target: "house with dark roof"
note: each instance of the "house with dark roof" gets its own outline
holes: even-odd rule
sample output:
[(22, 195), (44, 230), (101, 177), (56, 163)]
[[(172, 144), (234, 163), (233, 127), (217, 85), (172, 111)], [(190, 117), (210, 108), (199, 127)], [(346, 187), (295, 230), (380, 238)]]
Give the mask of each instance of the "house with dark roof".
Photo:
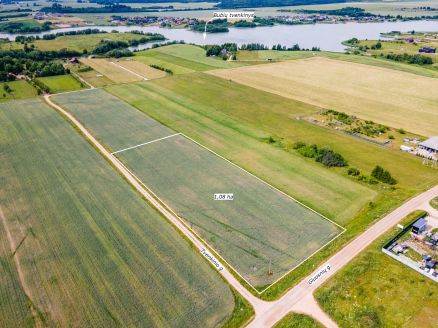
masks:
[(427, 224), (427, 220), (423, 219), (425, 218), (421, 218), (415, 222), (412, 227), (412, 232), (416, 234), (420, 234), (424, 232), (426, 230)]

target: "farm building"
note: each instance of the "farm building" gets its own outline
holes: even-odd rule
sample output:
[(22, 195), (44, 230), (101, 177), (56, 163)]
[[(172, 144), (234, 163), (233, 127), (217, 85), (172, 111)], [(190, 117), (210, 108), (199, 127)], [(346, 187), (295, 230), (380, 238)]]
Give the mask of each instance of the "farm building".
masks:
[(421, 143), (420, 142), (419, 147), (421, 149), (423, 149), (431, 153), (438, 153), (438, 136), (434, 136)]
[(412, 232), (416, 234), (420, 234), (426, 230), (427, 222), (424, 218), (421, 218), (415, 222), (412, 227)]
[(419, 51), (421, 53), (434, 53), (436, 52), (436, 48), (428, 47), (422, 47), (424, 48), (420, 48)]

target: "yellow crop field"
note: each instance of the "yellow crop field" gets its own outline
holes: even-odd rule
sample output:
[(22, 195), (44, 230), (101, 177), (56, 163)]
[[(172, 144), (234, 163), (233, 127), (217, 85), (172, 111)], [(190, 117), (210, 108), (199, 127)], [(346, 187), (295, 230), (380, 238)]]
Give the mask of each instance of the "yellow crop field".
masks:
[(438, 79), (431, 78), (379, 67), (341, 61), (318, 57), (261, 65), (242, 67), (224, 70), (215, 70), (208, 73), (276, 94), (308, 103), (325, 108), (335, 109), (396, 128), (401, 128), (425, 136), (431, 136), (437, 134), (438, 118)]
[(154, 79), (164, 77), (166, 76), (166, 73), (160, 70), (150, 67), (150, 66), (138, 61), (130, 60), (121, 60), (117, 62), (117, 64), (142, 76), (143, 76), (148, 79)]
[(114, 60), (112, 61), (104, 59), (92, 58), (94, 59), (86, 58), (82, 58), (81, 61), (82, 63), (91, 67), (96, 71), (106, 77), (112, 81), (116, 83), (125, 83), (136, 82), (144, 80), (144, 78), (138, 74), (132, 74), (129, 70), (121, 68)]

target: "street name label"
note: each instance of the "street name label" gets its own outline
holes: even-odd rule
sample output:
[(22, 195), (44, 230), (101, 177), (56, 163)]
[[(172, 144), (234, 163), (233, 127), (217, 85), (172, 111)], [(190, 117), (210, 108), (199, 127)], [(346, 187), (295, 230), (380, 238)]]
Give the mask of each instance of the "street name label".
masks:
[(214, 200), (225, 201), (234, 200), (234, 194), (232, 193), (215, 193), (214, 196)]
[(254, 17), (254, 12), (214, 12), (213, 17), (213, 19), (253, 19)]
[(201, 251), (201, 254), (205, 257), (216, 267), (218, 271), (222, 271), (224, 268), (220, 262), (207, 250), (203, 248)]
[(330, 264), (327, 264), (326, 266), (322, 268), (312, 277), (308, 280), (309, 285), (311, 285), (315, 282), (321, 277), (326, 274), (331, 270), (331, 268)]

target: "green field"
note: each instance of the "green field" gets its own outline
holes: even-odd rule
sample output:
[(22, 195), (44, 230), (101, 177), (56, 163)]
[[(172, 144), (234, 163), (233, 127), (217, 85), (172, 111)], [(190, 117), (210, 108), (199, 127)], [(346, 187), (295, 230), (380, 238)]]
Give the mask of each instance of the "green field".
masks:
[[(219, 79), (202, 74), (191, 74), (170, 79), (108, 89), (113, 93), (119, 96), (156, 119), (168, 125), (175, 130), (184, 132), (229, 159), (327, 216), (342, 224), (346, 223), (367, 202), (374, 198), (375, 192), (350, 180), (301, 157), (284, 151), (267, 143), (266, 138), (272, 134), (277, 134), (276, 125), (271, 128), (272, 132), (266, 127), (266, 123), (271, 123), (273, 119), (280, 120), (278, 113), (287, 109), (289, 115), (307, 113), (316, 109), (301, 103), (292, 102), (283, 98), (232, 83)], [(295, 122), (289, 119), (278, 127), (290, 121)], [(304, 132), (306, 127), (301, 128)]]
[[(31, 98), (37, 96), (37, 90), (31, 85), (27, 82), (23, 80), (13, 81), (4, 83), (0, 83), (0, 102), (7, 100), (22, 99)], [(4, 90), (4, 85), (8, 84), (12, 91), (9, 93)]]
[(53, 76), (45, 77), (41, 77), (37, 79), (44, 84), (49, 88), (51, 93), (58, 93), (63, 92), (74, 91), (79, 90), (85, 87), (84, 85), (75, 78), (69, 74), (65, 75)]
[(238, 61), (246, 61), (244, 60), (252, 61), (256, 61), (279, 60), (285, 60), (298, 59), (305, 58), (313, 56), (314, 52), (306, 51), (287, 51), (267, 50), (257, 51), (239, 50), (236, 56)]
[[(65, 48), (81, 52), (84, 50), (91, 52), (101, 40), (128, 41), (134, 39), (139, 39), (141, 35), (130, 33), (100, 33), (96, 34), (88, 34), (64, 36), (57, 37), (56, 39), (50, 40), (35, 40), (27, 45), (33, 44), (37, 50), (48, 51), (59, 50)], [(16, 42), (11, 42), (7, 43), (0, 43), (0, 49), (23, 49), (24, 44)]]
[[(434, 328), (438, 320), (438, 285), (434, 282), (388, 256), (381, 251), (382, 246), (401, 230), (394, 228), (383, 237), (375, 242), (321, 287), (317, 290), (315, 295), (322, 308), (337, 322), (340, 327), (356, 327), (360, 328), (379, 327)], [(412, 222), (412, 214), (400, 224), (407, 224)]]
[(197, 46), (181, 44), (176, 44), (147, 50), (135, 53), (135, 57), (134, 59), (149, 65), (153, 64), (172, 70), (174, 74), (184, 74), (199, 71), (205, 71), (217, 68), (227, 68), (238, 67), (244, 65), (243, 63), (231, 62), (225, 61), (215, 58), (210, 58), (205, 56), (205, 50)]
[[(155, 194), (172, 208), (183, 219), (253, 286), (262, 287), (271, 284), (331, 240), (343, 230), (339, 227), (284, 195), (266, 184), (181, 135), (131, 149), (125, 148), (169, 136), (175, 133), (132, 107), (101, 90), (56, 96), (54, 100), (71, 112), (114, 152), (121, 150), (117, 155)], [(213, 197), (214, 193), (234, 193), (234, 201), (215, 201)], [(270, 260), (272, 264), (272, 275), (268, 274)]]
[[(294, 118), (309, 112), (319, 112), (318, 108), (224, 80), (220, 80), (202, 73), (196, 73), (131, 85), (111, 86), (108, 90), (174, 130), (183, 132), (244, 168), (346, 227), (346, 233), (265, 292), (262, 297), (268, 300), (275, 299), (317, 267), (321, 262), (373, 222), (414, 195), (438, 183), (436, 170), (421, 165), (421, 159), (402, 152), (381, 147), (352, 137), (332, 129), (328, 129)], [(299, 140), (323, 146), (327, 145), (344, 156), (350, 165), (358, 168), (366, 175), (378, 164), (384, 166), (399, 182), (394, 189), (383, 184), (370, 186), (348, 176), (345, 169), (329, 169), (311, 160), (304, 158), (289, 146)], [(276, 143), (268, 143), (268, 136), (275, 136)]]
[(433, 208), (438, 210), (438, 197), (436, 197), (430, 201), (430, 204)]
[[(234, 305), (234, 296), (228, 287), (211, 267), (168, 222), (146, 203), (76, 131), (61, 116), (38, 99), (0, 104), (0, 119), (2, 126), (0, 133), (0, 210), (0, 263), (2, 270), (0, 277), (0, 327), (50, 326), (109, 327), (117, 326), (204, 327), (220, 327), (231, 317)], [(7, 230), (12, 238), (12, 245), (8, 244)], [(17, 273), (22, 272), (22, 279)]]
[(437, 48), (438, 44), (438, 40), (432, 41), (426, 42), (428, 41), (413, 44), (400, 41), (396, 41), (390, 40), (391, 41), (384, 40), (380, 40), (381, 46), (383, 46), (379, 49), (371, 49), (372, 45), (376, 44), (377, 40), (361, 40), (356, 46), (366, 46), (371, 48), (365, 51), (371, 54), (380, 56), (381, 54), (385, 55), (393, 53), (402, 55), (406, 53), (412, 55), (420, 54), (432, 58), (433, 63), (438, 63), (438, 57), (434, 54), (424, 54), (419, 53), (419, 49), (424, 47), (428, 47)]
[(275, 328), (322, 328), (323, 326), (318, 322), (312, 318), (306, 315), (302, 314), (294, 313), (290, 313), (277, 323), (274, 327)]

